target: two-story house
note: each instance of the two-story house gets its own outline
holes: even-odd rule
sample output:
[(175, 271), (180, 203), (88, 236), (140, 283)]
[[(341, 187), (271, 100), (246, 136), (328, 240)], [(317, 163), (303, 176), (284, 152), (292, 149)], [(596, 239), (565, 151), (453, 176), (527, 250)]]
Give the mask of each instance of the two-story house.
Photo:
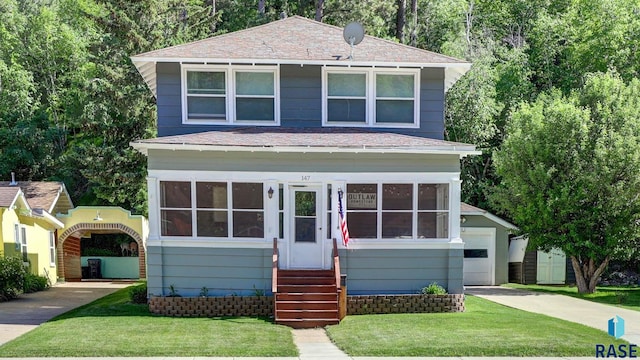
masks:
[[(460, 158), (477, 153), (472, 145), (443, 141), (445, 93), (470, 67), (468, 62), (369, 36), (352, 49), (343, 39), (343, 29), (296, 16), (244, 30), (134, 56), (132, 60), (157, 99), (158, 138), (135, 141), (132, 146), (148, 156), (149, 234), (147, 245), (147, 273), (149, 294), (168, 295), (169, 287), (182, 296), (197, 296), (204, 286), (210, 295), (248, 294), (272, 290), (272, 259), (274, 238), (278, 247), (278, 269), (332, 269), (333, 238), (338, 239), (340, 271), (347, 276), (348, 294), (389, 294), (412, 293), (435, 281), (453, 293), (463, 292), (463, 244), (460, 237)], [(350, 239), (346, 248), (342, 243), (338, 202), (343, 203)]]

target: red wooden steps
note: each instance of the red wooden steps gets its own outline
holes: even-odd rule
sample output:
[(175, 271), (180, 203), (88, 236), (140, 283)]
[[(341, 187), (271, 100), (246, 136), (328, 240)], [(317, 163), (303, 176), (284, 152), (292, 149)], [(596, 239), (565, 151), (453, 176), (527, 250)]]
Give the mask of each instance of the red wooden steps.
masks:
[(333, 271), (329, 270), (278, 270), (278, 290), (275, 297), (275, 323), (286, 325), (296, 328), (308, 328), (319, 327), (339, 323), (338, 306), (338, 294)]

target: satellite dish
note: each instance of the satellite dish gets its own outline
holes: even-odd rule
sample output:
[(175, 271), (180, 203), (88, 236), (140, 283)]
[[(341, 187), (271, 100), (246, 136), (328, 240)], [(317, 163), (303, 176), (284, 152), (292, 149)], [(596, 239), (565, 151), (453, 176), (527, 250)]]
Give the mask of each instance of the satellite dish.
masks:
[(351, 22), (345, 26), (343, 32), (343, 36), (345, 41), (352, 46), (359, 44), (363, 40), (364, 36), (364, 30), (363, 26), (359, 23), (355, 22)]
[(364, 30), (363, 26), (359, 23), (355, 22), (351, 22), (344, 27), (343, 34), (344, 40), (350, 45), (351, 51), (350, 55), (348, 59), (353, 61), (353, 53), (354, 45), (358, 44), (363, 40), (364, 36)]

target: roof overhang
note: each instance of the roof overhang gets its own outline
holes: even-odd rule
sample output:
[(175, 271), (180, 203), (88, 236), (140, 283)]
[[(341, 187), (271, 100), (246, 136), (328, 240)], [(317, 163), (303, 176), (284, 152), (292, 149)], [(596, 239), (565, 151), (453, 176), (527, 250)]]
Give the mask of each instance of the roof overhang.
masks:
[(65, 227), (64, 223), (59, 220), (48, 212), (42, 209), (35, 209), (31, 212), (33, 217), (42, 219), (47, 222), (54, 226), (55, 228), (60, 229), (64, 228)]
[(173, 144), (153, 143), (134, 142), (130, 143), (133, 148), (148, 156), (148, 150), (196, 151), (229, 152), (252, 152), (275, 153), (362, 153), (385, 154), (391, 153), (402, 154), (422, 154), (445, 155), (455, 155), (461, 158), (472, 155), (481, 155), (482, 151), (477, 151), (474, 146), (441, 146), (419, 147), (343, 147), (285, 146), (232, 146), (189, 144)]
[(427, 63), (397, 62), (393, 63), (385, 62), (357, 61), (318, 60), (282, 59), (277, 60), (273, 59), (227, 59), (205, 58), (186, 58), (164, 57), (146, 57), (134, 56), (130, 58), (154, 95), (157, 96), (157, 89), (156, 80), (157, 76), (156, 67), (156, 63), (174, 63), (232, 65), (297, 65), (301, 66), (310, 65), (337, 67), (410, 68), (445, 68), (445, 73), (444, 86), (445, 92), (449, 90), (457, 80), (467, 72), (471, 67), (472, 63)]
[(479, 211), (478, 210), (468, 211), (461, 210), (460, 215), (463, 216), (482, 216), (495, 223), (500, 225), (505, 228), (513, 230), (518, 230), (518, 227), (503, 219), (485, 210)]

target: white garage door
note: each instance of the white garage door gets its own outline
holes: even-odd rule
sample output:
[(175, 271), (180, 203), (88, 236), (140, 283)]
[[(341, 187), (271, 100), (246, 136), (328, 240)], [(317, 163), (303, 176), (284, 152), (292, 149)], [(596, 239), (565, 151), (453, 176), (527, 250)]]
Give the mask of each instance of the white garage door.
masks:
[(460, 234), (464, 242), (464, 268), (463, 277), (464, 285), (495, 285), (495, 240), (496, 232), (494, 228), (465, 228)]

